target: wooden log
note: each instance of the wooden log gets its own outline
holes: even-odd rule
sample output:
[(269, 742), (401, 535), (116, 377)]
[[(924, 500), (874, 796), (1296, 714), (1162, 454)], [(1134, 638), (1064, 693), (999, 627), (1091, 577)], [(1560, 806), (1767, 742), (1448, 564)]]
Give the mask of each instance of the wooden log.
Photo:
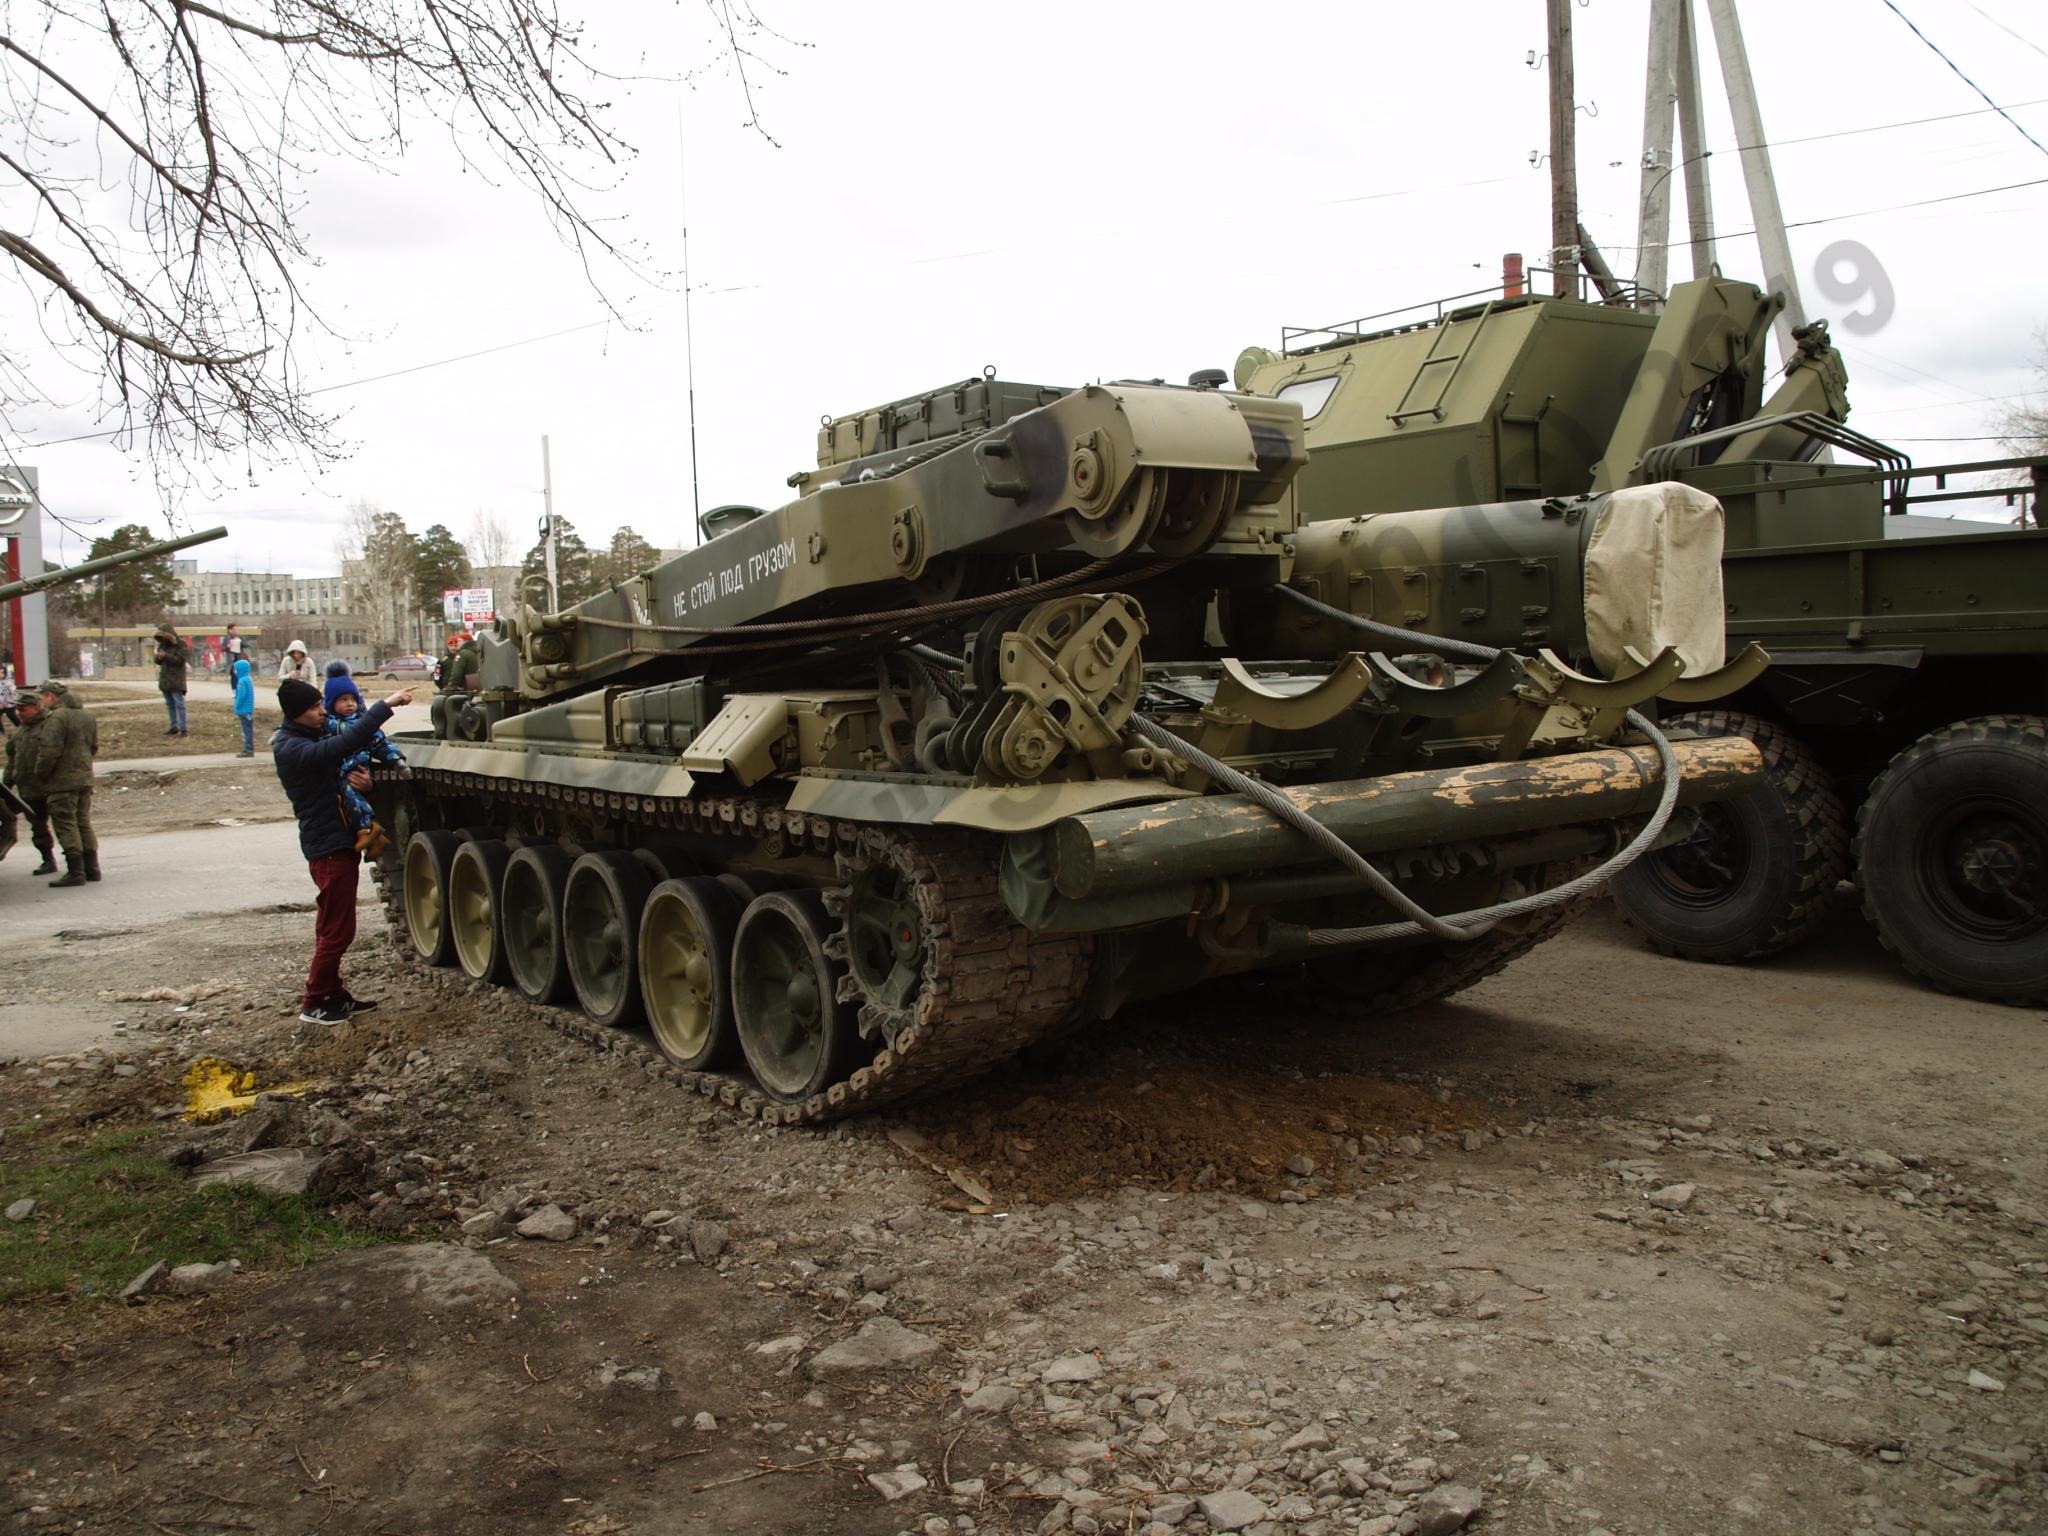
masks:
[[(1645, 746), (1605, 748), (1545, 758), (1426, 770), (1298, 787), (1287, 791), (1305, 811), (1363, 854), (1648, 815), (1658, 801), (1656, 751)], [(1230, 794), (1110, 809), (1062, 819), (1049, 830), (1053, 881), (1060, 894), (1071, 899), (1300, 863), (1310, 846), (1302, 836), (1248, 797)], [(1673, 742), (1682, 777), (1680, 804), (1689, 805), (1734, 797), (1760, 783), (1763, 763), (1755, 746), (1741, 737)]]

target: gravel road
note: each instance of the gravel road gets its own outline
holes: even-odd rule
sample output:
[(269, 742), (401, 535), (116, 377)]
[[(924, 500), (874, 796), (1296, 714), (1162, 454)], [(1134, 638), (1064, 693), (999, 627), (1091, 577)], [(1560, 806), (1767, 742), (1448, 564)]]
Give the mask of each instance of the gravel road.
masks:
[(0, 1071), (0, 1115), (138, 1116), (175, 1100), (182, 1065), (202, 1053), (325, 1089), (166, 1145), (185, 1160), (262, 1147), (304, 1149), (321, 1200), (404, 1241), (280, 1275), (240, 1275), (204, 1295), (43, 1315), (0, 1348), (0, 1505), (28, 1530), (142, 1520), (142, 1527), (611, 1533), (684, 1531), (1301, 1533), (2008, 1532), (2042, 1529), (2048, 1389), (2048, 1217), (2043, 1208), (2044, 1017), (1927, 993), (1898, 975), (1845, 908), (1818, 946), (1761, 969), (1701, 968), (1647, 954), (1601, 913), (1459, 999), (1371, 1027), (1328, 1025), (1263, 988), (1223, 989), (1083, 1035), (950, 1101), (822, 1132), (762, 1131), (549, 1029), (542, 1009), (374, 954), (351, 984), (385, 994), (384, 1012), (318, 1035), (287, 1016), (306, 916), (251, 912), (162, 946), (149, 930), (22, 940), (29, 1000), (95, 998), (126, 1054), (77, 1053)]

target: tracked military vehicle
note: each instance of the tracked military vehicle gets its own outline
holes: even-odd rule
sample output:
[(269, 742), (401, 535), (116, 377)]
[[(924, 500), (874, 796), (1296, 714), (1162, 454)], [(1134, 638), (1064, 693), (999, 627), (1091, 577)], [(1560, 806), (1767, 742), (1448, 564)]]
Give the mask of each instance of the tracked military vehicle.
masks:
[[(1319, 329), (1286, 331), (1280, 349), (1248, 348), (1235, 369), (1238, 387), (1303, 405), (1310, 458), (1297, 483), (1307, 530), (1298, 542), (1297, 581), (1343, 540), (1400, 573), (1378, 582), (1375, 612), (1421, 628), (1501, 644), (1554, 645), (1577, 658), (1575, 556), (1526, 537), (1588, 495), (1648, 483), (1681, 483), (1724, 505), (1726, 644), (1768, 644), (1774, 660), (1712, 710), (1666, 717), (1672, 728), (1746, 736), (1762, 749), (1767, 779), (1755, 793), (1708, 808), (1690, 836), (1633, 865), (1613, 886), (1620, 911), (1666, 953), (1723, 963), (1786, 950), (1816, 930), (1844, 877), (1857, 881), (1866, 918), (1910, 972), (1944, 989), (2017, 1005), (2048, 1002), (2048, 547), (2042, 500), (2048, 458), (2023, 458), (1917, 467), (1900, 451), (1849, 428), (1848, 374), (1823, 322), (1796, 331), (1797, 347), (1767, 400), (1763, 341), (1781, 304), (1752, 285), (1719, 277), (1676, 285), (1655, 314), (1621, 303), (1503, 289)], [(1930, 517), (1970, 500), (1997, 511), (2010, 525)]]
[(1582, 503), (1559, 542), (1581, 550), (1572, 589), (1614, 666), (1601, 678), (1541, 652), (1461, 648), (1372, 623), (1369, 583), (1403, 580), (1398, 568), (1299, 589), (1295, 482), (1306, 458), (1298, 406), (1204, 387), (1121, 384), (1062, 391), (983, 378), (828, 422), (795, 499), (774, 511), (720, 507), (705, 544), (559, 613), (526, 603), (481, 636), (481, 685), (433, 735), (398, 735), (408, 768), (378, 773), (373, 795), (395, 844), (379, 866), (395, 930), (419, 957), (557, 1004), (556, 1023), (757, 1116), (789, 1123), (827, 1119), (948, 1086), (1059, 1030), (1216, 976), (1282, 965), (1308, 974), (1334, 1005), (1389, 1006), (1445, 994), (1507, 963), (1615, 869), (1688, 823), (1693, 808), (1757, 782), (1756, 749), (1740, 739), (1664, 740), (1635, 708), (1658, 696), (1711, 697), (1748, 677), (1756, 659), (1723, 669), (1719, 630), (1684, 616), (1718, 609), (1719, 514), (1655, 487)]

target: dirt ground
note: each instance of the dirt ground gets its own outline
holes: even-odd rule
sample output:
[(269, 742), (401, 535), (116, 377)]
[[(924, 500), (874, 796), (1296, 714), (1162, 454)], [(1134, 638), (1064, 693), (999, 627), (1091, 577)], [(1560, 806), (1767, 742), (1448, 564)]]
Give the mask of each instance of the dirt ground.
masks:
[[(1219, 988), (1101, 1026), (944, 1102), (823, 1131), (764, 1131), (548, 1028), (545, 1010), (394, 959), (369, 908), (350, 985), (386, 1004), (350, 1027), (314, 1032), (291, 1016), (309, 918), (285, 911), (212, 922), (167, 954), (149, 932), (61, 935), (15, 958), (19, 985), (52, 998), (92, 995), (123, 1023), (119, 1049), (0, 1070), (0, 1125), (142, 1126), (177, 1163), (247, 1148), (307, 1148), (320, 1203), (395, 1240), (283, 1273), (243, 1272), (207, 1295), (16, 1304), (0, 1337), (0, 1509), (22, 1530), (502, 1533), (1151, 1531), (1500, 1532), (2023, 1532), (2048, 1521), (2048, 1197), (2043, 1196), (2047, 1019), (1930, 994), (1899, 977), (1846, 908), (1817, 947), (1746, 973), (1656, 958), (1602, 912), (1460, 999), (1374, 1026), (1331, 1026), (1268, 987)], [(207, 1131), (180, 1129), (181, 1073), (198, 1056), (321, 1087)], [(138, 1250), (134, 1268), (216, 1257)]]
[(132, 835), (185, 828), (244, 825), (291, 818), (290, 808), (281, 791), (267, 752), (245, 764), (194, 769), (113, 771), (96, 779), (92, 806), (96, 828), (103, 836)]

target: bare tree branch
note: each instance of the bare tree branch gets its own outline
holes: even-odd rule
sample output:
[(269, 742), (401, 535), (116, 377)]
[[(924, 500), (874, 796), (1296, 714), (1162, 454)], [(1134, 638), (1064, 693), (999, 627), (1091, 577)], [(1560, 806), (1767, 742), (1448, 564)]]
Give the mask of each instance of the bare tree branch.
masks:
[[(331, 417), (311, 407), (292, 344), (306, 324), (326, 329), (300, 285), (318, 259), (305, 237), (306, 187), (321, 160), (339, 156), (382, 170), (401, 158), (425, 125), (444, 124), (466, 167), (531, 193), (614, 317), (608, 274), (655, 282), (637, 247), (596, 215), (593, 201), (614, 190), (635, 152), (609, 125), (604, 92), (623, 81), (586, 59), (581, 25), (563, 18), (557, 0), (0, 0), (0, 249), (57, 361), (10, 346), (0, 358), (0, 422), (20, 421), (23, 406), (69, 409), (58, 368), (76, 369), (95, 398), (94, 420), (144, 451), (161, 485), (211, 476), (218, 457), (335, 459), (345, 451)], [(766, 30), (742, 2), (707, 0), (739, 76), (751, 129), (763, 133), (749, 80)]]

